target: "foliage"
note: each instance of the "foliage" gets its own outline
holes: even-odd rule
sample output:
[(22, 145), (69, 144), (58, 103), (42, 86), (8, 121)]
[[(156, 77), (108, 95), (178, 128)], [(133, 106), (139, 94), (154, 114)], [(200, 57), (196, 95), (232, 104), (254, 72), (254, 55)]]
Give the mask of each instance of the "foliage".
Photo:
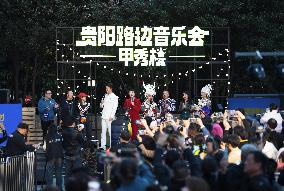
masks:
[[(121, 0), (117, 3), (113, 0), (84, 0), (80, 1), (70, 0), (56, 0), (52, 1), (44, 0), (33, 0), (29, 1), (21, 0), (2, 0), (0, 3), (0, 27), (1, 31), (0, 36), (1, 41), (0, 54), (2, 68), (0, 72), (1, 80), (7, 80), (9, 85), (15, 92), (16, 97), (22, 97), (29, 92), (33, 94), (39, 95), (41, 90), (46, 87), (56, 88), (55, 75), (56, 68), (55, 57), (55, 27), (60, 26), (110, 25), (149, 26), (158, 26), (162, 25), (175, 26), (185, 25), (190, 26), (196, 25), (203, 26), (219, 26), (230, 27), (231, 31), (231, 47), (232, 51), (253, 51), (257, 49), (266, 51), (283, 50), (284, 43), (284, 29), (283, 16), (284, 1), (278, 0), (237, 0), (233, 1), (219, 0), (220, 1), (211, 0)], [(241, 77), (234, 75), (233, 79)], [(21, 93), (20, 90), (26, 91)], [(238, 67), (234, 68), (238, 71)]]

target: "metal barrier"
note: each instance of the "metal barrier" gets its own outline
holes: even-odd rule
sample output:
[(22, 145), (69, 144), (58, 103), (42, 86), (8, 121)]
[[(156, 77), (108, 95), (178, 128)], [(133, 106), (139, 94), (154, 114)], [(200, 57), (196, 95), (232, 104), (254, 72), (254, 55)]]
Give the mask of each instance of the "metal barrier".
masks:
[(36, 190), (34, 184), (35, 186), (35, 160), (36, 162), (35, 153), (33, 152), (27, 152), (26, 154), (22, 155), (4, 158), (0, 158), (0, 190), (7, 191), (31, 191)]

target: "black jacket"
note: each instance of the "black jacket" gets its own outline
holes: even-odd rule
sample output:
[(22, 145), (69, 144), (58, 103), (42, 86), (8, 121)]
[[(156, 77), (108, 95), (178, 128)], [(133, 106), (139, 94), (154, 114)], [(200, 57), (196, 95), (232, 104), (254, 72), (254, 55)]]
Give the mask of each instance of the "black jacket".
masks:
[(278, 150), (284, 146), (284, 135), (275, 131), (270, 131), (270, 136), (272, 144), (273, 143), (277, 150)]
[(35, 148), (31, 145), (26, 145), (25, 142), (25, 137), (16, 130), (13, 134), (8, 137), (8, 139), (5, 150), (6, 151), (6, 155), (8, 156), (23, 155), (26, 151), (30, 151), (31, 152), (35, 150)]
[(2, 134), (3, 134), (2, 138), (0, 138), (0, 144), (6, 141), (7, 139), (7, 134), (6, 130), (3, 130)]
[(75, 118), (76, 118), (76, 104), (74, 100), (65, 100), (61, 103), (60, 108), (60, 118), (63, 122), (63, 126), (67, 125), (66, 124), (66, 122), (70, 117)]
[(46, 153), (47, 161), (49, 161), (55, 158), (63, 158), (63, 148), (62, 144), (63, 140), (62, 135), (60, 135), (57, 131), (56, 127), (54, 128), (49, 128), (49, 131), (47, 135), (46, 144), (47, 142)]
[(64, 129), (62, 134), (63, 140), (63, 147), (67, 156), (76, 156), (80, 154), (80, 150), (83, 142), (83, 138), (81, 132), (79, 132), (73, 128), (68, 127)]
[(270, 183), (268, 177), (264, 175), (259, 175), (254, 177), (246, 179), (246, 180), (242, 185), (242, 187), (241, 191), (273, 191), (273, 187)]

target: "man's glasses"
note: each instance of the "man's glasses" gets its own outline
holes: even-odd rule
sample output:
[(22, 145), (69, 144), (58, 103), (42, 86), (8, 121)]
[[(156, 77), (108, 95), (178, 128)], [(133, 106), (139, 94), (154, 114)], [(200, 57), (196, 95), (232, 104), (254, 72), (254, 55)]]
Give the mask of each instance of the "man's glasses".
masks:
[(45, 93), (48, 95), (52, 95), (51, 91), (50, 93)]

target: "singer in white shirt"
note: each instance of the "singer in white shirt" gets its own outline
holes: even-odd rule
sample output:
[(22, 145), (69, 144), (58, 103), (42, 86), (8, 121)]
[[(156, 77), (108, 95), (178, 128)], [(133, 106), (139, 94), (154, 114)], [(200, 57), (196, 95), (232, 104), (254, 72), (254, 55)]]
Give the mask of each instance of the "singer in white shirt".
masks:
[(114, 119), (115, 119), (115, 115), (118, 105), (118, 98), (112, 91), (113, 85), (110, 83), (106, 85), (106, 94), (104, 98), (103, 98), (101, 102), (100, 107), (103, 108), (102, 113), (102, 117), (101, 115), (102, 121), (101, 125), (102, 124), (101, 143), (101, 147), (105, 149), (106, 147), (106, 132), (108, 129), (110, 140), (110, 147), (111, 145), (111, 124)]

